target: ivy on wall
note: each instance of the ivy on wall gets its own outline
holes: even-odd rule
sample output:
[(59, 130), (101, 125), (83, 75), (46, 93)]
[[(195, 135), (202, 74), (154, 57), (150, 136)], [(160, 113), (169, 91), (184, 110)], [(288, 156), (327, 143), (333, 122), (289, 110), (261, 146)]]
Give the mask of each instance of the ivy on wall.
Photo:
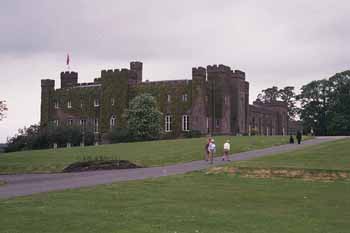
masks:
[[(164, 137), (174, 137), (183, 134), (182, 129), (182, 115), (190, 115), (190, 111), (192, 106), (192, 80), (182, 80), (180, 81), (175, 81), (155, 82), (143, 83), (139, 85), (133, 87), (131, 91), (131, 98), (137, 95), (144, 93), (148, 93), (155, 97), (157, 101), (159, 109), (163, 114), (161, 126), (164, 130), (165, 119), (165, 115), (170, 114), (172, 117), (172, 131), (164, 135)], [(187, 101), (183, 101), (182, 96), (187, 93)], [(170, 102), (168, 102), (168, 95), (170, 95)]]

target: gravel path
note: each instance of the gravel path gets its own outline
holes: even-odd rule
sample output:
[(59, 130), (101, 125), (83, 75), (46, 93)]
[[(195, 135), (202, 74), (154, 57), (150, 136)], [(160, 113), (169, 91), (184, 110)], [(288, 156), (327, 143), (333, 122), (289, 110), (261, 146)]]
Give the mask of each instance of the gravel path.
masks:
[[(0, 180), (5, 181), (6, 185), (0, 187), (0, 198), (12, 198), (12, 197), (29, 195), (37, 193), (61, 190), (99, 185), (100, 184), (107, 184), (115, 182), (133, 180), (138, 180), (178, 174), (183, 174), (188, 172), (202, 170), (214, 166), (225, 164), (226, 162), (221, 161), (221, 157), (216, 157), (213, 165), (205, 161), (196, 161), (160, 167), (156, 167), (135, 169), (118, 170), (98, 171), (93, 171), (77, 173), (34, 174), (0, 175)], [(294, 144), (289, 144), (263, 149), (239, 153), (230, 156), (231, 161), (235, 161), (244, 160), (283, 152), (292, 151), (312, 145), (321, 144), (319, 143), (341, 139), (346, 137), (319, 137), (314, 139), (305, 141), (300, 145)]]

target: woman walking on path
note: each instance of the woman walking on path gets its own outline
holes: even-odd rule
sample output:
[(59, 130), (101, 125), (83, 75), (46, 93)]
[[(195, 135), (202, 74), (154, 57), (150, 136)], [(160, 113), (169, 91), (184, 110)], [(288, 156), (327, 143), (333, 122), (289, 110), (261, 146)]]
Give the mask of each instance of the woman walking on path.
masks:
[(211, 141), (211, 139), (209, 136), (207, 143), (206, 142), (204, 150), (205, 156), (205, 161), (208, 161), (209, 153), (209, 149), (208, 148)]
[(208, 148), (209, 156), (210, 163), (213, 164), (213, 160), (216, 150), (216, 146), (214, 142), (215, 142), (214, 139), (211, 139), (211, 143), (210, 141)]
[(230, 161), (229, 157), (230, 149), (230, 142), (231, 141), (227, 140), (226, 141), (224, 144), (224, 153), (222, 159), (223, 162), (226, 158), (226, 161)]

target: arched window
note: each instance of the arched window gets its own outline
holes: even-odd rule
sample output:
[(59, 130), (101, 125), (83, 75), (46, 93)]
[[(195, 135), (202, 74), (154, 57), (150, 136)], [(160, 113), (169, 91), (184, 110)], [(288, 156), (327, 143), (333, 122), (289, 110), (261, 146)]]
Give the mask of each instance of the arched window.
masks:
[(110, 127), (111, 129), (116, 127), (116, 116), (114, 115), (112, 115), (110, 119)]

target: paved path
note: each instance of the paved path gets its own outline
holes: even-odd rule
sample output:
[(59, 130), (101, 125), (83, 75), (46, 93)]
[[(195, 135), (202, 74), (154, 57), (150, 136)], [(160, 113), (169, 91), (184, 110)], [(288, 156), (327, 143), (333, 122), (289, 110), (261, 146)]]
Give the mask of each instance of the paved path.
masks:
[[(197, 161), (161, 167), (157, 167), (134, 169), (99, 171), (93, 171), (77, 173), (34, 174), (4, 175), (0, 175), (0, 179), (8, 183), (4, 186), (0, 186), (0, 198), (8, 198), (29, 195), (37, 193), (60, 190), (84, 187), (93, 186), (101, 184), (107, 184), (120, 181), (137, 180), (180, 174), (205, 169), (214, 166), (225, 164), (226, 162), (221, 161), (221, 158), (217, 157), (212, 165), (205, 161)], [(315, 145), (324, 142), (336, 140), (344, 138), (345, 137), (319, 137), (315, 139), (305, 141), (302, 145), (293, 144), (289, 144), (263, 149), (239, 153), (230, 156), (231, 161), (238, 161), (284, 152), (296, 150), (311, 145)]]

